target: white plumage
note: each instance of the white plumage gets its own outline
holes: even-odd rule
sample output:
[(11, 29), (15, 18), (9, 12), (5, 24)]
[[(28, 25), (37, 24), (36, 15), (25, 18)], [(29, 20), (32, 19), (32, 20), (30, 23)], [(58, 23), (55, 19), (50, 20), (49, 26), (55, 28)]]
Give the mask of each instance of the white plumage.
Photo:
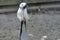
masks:
[(27, 4), (24, 2), (20, 4), (19, 7), (18, 11), (17, 12), (17, 17), (20, 21), (24, 20), (28, 20), (29, 18), (27, 11), (27, 8), (23, 9)]

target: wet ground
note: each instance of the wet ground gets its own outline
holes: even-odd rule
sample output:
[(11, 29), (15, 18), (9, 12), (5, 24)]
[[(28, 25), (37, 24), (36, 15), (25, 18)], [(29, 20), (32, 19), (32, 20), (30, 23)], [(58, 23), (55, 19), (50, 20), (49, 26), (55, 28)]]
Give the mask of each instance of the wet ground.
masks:
[[(60, 14), (47, 14), (49, 13), (45, 14), (39, 14), (35, 13), (37, 14), (28, 14), (30, 15), (30, 19), (31, 20), (27, 21), (27, 32), (28, 40), (41, 40), (42, 35), (43, 36), (47, 36), (46, 40), (60, 40)], [(20, 28), (20, 23), (16, 16), (16, 13), (10, 13), (8, 14), (0, 14), (0, 40), (19, 40), (19, 34), (20, 30), (19, 32)], [(51, 11), (50, 13), (52, 13)], [(55, 12), (54, 11), (54, 13), (55, 13)]]

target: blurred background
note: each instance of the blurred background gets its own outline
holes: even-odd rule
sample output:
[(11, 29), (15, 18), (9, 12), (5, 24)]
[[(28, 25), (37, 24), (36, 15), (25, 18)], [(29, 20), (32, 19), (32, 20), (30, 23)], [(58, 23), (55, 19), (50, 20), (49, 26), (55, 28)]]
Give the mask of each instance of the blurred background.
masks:
[[(48, 10), (48, 9), (52, 10), (53, 9), (55, 10), (55, 9), (58, 9), (59, 10), (60, 9), (60, 0), (23, 0), (25, 2), (28, 4), (29, 9), (35, 9), (35, 12), (37, 10), (38, 11), (39, 9), (45, 9), (45, 10)], [(1, 12), (10, 12), (10, 11), (17, 11), (18, 8), (20, 3), (21, 3), (22, 0), (0, 0), (0, 14)], [(49, 8), (47, 9), (47, 8)], [(30, 10), (30, 11), (32, 11)]]
[[(30, 19), (31, 20), (27, 21), (27, 32), (28, 40), (43, 40), (41, 38), (43, 37), (41, 36), (46, 36), (48, 37), (44, 40), (60, 40), (60, 0), (23, 0), (25, 2), (28, 4), (28, 12)], [(18, 20), (16, 15), (17, 13), (18, 7), (19, 9), (19, 4), (20, 4), (22, 0), (5, 0), (0, 0), (0, 40), (19, 40), (20, 24), (19, 20)]]

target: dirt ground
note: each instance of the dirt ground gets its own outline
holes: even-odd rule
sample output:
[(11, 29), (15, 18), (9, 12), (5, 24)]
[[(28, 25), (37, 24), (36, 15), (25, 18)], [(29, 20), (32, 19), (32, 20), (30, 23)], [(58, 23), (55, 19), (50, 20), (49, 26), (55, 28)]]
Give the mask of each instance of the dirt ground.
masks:
[[(39, 14), (35, 13), (37, 14), (28, 14), (30, 15), (30, 19), (31, 20), (27, 21), (27, 30), (28, 40), (41, 40), (42, 35), (43, 36), (47, 36), (48, 37), (44, 40), (60, 40), (60, 14), (47, 14), (49, 13), (45, 14)], [(20, 23), (16, 16), (16, 13), (10, 13), (8, 14), (0, 14), (0, 40), (19, 40), (19, 34), (20, 30), (19, 32), (20, 28)], [(29, 36), (28, 34), (32, 34), (34, 36)], [(52, 13), (51, 11), (50, 13)]]

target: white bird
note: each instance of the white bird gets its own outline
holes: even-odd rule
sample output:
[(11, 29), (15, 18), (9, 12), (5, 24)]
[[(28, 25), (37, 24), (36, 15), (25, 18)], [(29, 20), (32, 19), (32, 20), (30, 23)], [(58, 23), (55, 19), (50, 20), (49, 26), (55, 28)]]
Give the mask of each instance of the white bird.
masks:
[(27, 4), (24, 2), (20, 4), (19, 7), (18, 11), (17, 12), (17, 17), (20, 21), (21, 22), (23, 20), (28, 20), (29, 18), (27, 12)]
[(17, 12), (17, 17), (21, 23), (20, 35), (21, 38), (22, 32), (22, 28), (24, 22), (25, 25), (25, 30), (26, 28), (26, 22), (29, 18), (27, 11), (27, 4), (24, 2), (22, 2), (19, 6), (19, 8)]

